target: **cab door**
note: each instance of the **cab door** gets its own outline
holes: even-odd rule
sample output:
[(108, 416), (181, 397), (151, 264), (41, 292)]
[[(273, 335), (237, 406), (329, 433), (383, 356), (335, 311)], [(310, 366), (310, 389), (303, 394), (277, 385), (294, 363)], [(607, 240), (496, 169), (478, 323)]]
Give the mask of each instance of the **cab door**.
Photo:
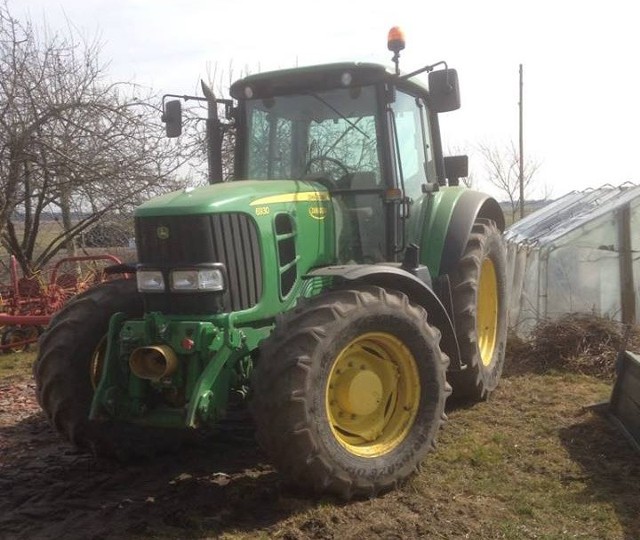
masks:
[(437, 185), (437, 176), (428, 111), (424, 99), (401, 90), (396, 90), (394, 102), (390, 104), (392, 131), (395, 142), (392, 149), (395, 186), (403, 192), (404, 200), (399, 206), (397, 214), (398, 224), (397, 242), (400, 252), (411, 243), (418, 243), (424, 219), (425, 206), (428, 202), (427, 187)]

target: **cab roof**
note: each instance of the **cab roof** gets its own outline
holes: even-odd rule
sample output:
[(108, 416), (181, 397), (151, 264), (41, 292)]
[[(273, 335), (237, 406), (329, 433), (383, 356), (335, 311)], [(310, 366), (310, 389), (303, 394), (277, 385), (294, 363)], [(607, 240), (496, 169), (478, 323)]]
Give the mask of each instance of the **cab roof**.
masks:
[[(231, 96), (236, 99), (257, 98), (336, 88), (369, 85), (384, 81), (398, 80), (399, 78), (391, 68), (380, 64), (351, 62), (343, 62), (286, 69), (250, 75), (233, 83), (230, 89)], [(416, 81), (402, 80), (402, 84), (413, 87), (423, 93), (427, 91), (425, 86)], [(350, 81), (345, 83), (346, 78)]]

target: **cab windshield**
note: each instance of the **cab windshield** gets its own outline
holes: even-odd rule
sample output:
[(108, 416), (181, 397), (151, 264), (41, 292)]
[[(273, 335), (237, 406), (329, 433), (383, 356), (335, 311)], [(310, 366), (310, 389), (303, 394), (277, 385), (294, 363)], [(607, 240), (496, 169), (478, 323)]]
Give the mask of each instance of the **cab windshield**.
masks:
[(367, 86), (291, 95), (246, 101), (247, 136), (244, 168), (248, 179), (324, 179), (332, 184), (332, 188), (351, 189), (353, 178), (361, 173), (365, 174), (373, 184), (379, 184), (381, 176), (377, 144), (376, 99), (375, 87)]

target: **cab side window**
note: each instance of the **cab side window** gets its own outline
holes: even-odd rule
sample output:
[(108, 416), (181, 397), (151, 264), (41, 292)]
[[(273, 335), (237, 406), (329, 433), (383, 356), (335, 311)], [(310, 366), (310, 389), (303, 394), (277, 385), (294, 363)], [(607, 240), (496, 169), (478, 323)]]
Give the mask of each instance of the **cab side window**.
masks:
[(397, 178), (403, 178), (406, 195), (415, 200), (422, 195), (422, 185), (429, 182), (428, 173), (433, 167), (433, 158), (429, 142), (429, 129), (426, 108), (422, 100), (398, 90), (395, 101), (391, 106), (395, 119), (395, 124), (398, 140), (398, 152), (396, 156)]

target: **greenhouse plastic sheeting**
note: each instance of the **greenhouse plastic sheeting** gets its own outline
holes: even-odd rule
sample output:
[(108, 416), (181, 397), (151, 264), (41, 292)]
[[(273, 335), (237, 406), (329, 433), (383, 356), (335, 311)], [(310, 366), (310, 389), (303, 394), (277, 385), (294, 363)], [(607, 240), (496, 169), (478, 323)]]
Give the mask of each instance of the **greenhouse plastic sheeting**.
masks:
[[(507, 274), (511, 285), (509, 312), (510, 326), (520, 335), (526, 336), (539, 320), (553, 319), (567, 313), (589, 313), (621, 321), (623, 316), (622, 301), (623, 295), (633, 295), (635, 299), (635, 321), (640, 320), (640, 185), (626, 184), (619, 187), (606, 186), (598, 189), (570, 193), (516, 223), (505, 232), (508, 259)], [(625, 268), (625, 259), (621, 254), (625, 229), (631, 240), (631, 268)], [(621, 291), (621, 276), (628, 271), (632, 274), (631, 287), (627, 279), (627, 290)], [(623, 209), (628, 209), (630, 221), (625, 228)]]

